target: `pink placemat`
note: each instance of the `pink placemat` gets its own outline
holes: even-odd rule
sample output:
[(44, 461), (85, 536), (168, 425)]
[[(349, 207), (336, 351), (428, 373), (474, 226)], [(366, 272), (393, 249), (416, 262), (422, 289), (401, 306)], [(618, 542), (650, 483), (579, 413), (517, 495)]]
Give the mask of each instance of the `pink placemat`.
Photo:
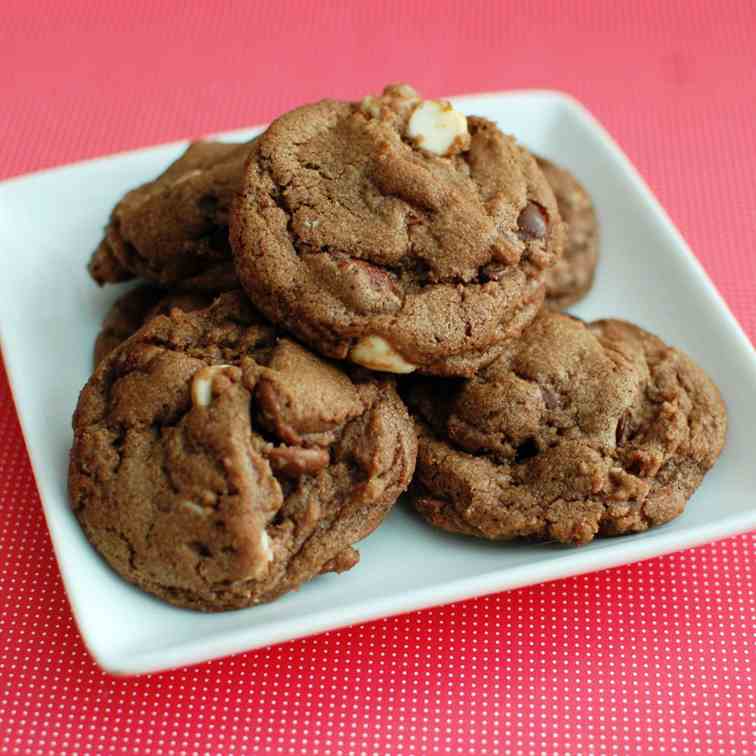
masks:
[[(0, 372), (0, 497), (5, 523), (0, 535), (0, 752), (54, 754), (111, 753), (213, 754), (239, 752), (310, 754), (439, 753), (754, 753), (754, 535), (744, 536), (648, 562), (364, 625), (176, 672), (132, 680), (108, 678), (93, 665), (80, 640), (64, 596), (5, 376)], [(750, 336), (756, 336), (756, 130), (753, 117), (756, 100), (756, 7), (750, 2), (575, 2), (509, 3), (437, 0), (364, 3), (277, 2), (273, 4), (5, 1), (0, 24), (0, 178), (118, 150), (264, 122), (292, 105), (326, 96), (356, 98), (390, 81), (408, 80), (428, 95), (533, 87), (558, 88), (576, 95), (604, 122), (653, 187)]]

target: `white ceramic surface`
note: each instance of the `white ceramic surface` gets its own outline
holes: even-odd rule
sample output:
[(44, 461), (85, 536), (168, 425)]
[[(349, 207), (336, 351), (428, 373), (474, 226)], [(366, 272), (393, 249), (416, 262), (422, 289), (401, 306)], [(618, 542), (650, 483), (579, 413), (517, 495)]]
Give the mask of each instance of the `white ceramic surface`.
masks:
[[(137, 674), (189, 664), (383, 616), (613, 566), (688, 547), (756, 527), (756, 454), (751, 433), (756, 424), (756, 361), (752, 347), (673, 225), (621, 150), (583, 107), (562, 93), (527, 91), (458, 98), (460, 109), (492, 118), (530, 147), (568, 167), (584, 182), (596, 201), (602, 229), (602, 257), (594, 290), (573, 311), (584, 318), (621, 317), (635, 322), (689, 352), (719, 383), (732, 420), (724, 453), (679, 520), (645, 534), (598, 541), (579, 549), (548, 545), (486, 543), (433, 531), (400, 502), (384, 525), (361, 544), (362, 562), (347, 574), (323, 576), (271, 605), (217, 615), (205, 615), (173, 608), (138, 591), (117, 577), (88, 545), (67, 505), (66, 468), (71, 437), (70, 419), (79, 391), (90, 373), (92, 345), (104, 312), (124, 287), (97, 288), (88, 277), (84, 264), (98, 241), (110, 209), (124, 191), (154, 176), (181, 152), (181, 143), (103, 158), (0, 183), (0, 247), (4, 263), (0, 279), (0, 338), (13, 392), (66, 590), (86, 645), (101, 667), (115, 674)], [(225, 136), (235, 140), (251, 137), (252, 130)]]

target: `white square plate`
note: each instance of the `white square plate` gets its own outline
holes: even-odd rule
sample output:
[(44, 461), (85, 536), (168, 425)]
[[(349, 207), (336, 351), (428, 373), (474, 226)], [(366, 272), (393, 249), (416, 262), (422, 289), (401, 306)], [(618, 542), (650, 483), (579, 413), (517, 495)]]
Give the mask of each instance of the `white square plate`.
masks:
[[(0, 337), (15, 399), (60, 568), (77, 623), (90, 653), (105, 670), (118, 674), (137, 674), (180, 666), (384, 616), (631, 562), (751, 529), (756, 526), (756, 467), (751, 433), (756, 424), (756, 361), (750, 344), (681, 237), (624, 154), (588, 112), (575, 101), (559, 93), (530, 91), (458, 98), (461, 110), (490, 117), (533, 149), (564, 164), (582, 180), (595, 199), (602, 228), (602, 258), (594, 290), (574, 311), (583, 318), (614, 317), (630, 319), (690, 353), (716, 380), (727, 403), (731, 421), (725, 452), (679, 519), (649, 533), (598, 541), (579, 549), (546, 545), (486, 543), (433, 531), (400, 502), (383, 526), (361, 544), (362, 560), (356, 568), (341, 576), (326, 575), (272, 604), (219, 615), (208, 615), (172, 608), (130, 586), (114, 574), (87, 543), (69, 509), (66, 492), (67, 457), (71, 440), (70, 419), (79, 391), (89, 376), (94, 338), (105, 311), (124, 287), (96, 288), (84, 269), (112, 206), (124, 191), (154, 176), (181, 153), (181, 143), (98, 159), (0, 183), (0, 245), (4, 261), (0, 285)], [(252, 130), (228, 135), (235, 140), (251, 137)]]

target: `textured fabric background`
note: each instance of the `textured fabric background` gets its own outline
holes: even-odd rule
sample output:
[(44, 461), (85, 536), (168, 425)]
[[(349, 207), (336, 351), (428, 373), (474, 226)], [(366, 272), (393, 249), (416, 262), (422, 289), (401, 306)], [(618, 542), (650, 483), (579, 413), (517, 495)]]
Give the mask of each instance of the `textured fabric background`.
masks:
[[(754, 535), (618, 569), (381, 621), (188, 669), (134, 680), (112, 679), (93, 666), (78, 636), (60, 581), (5, 377), (0, 370), (0, 557), (0, 752), (54, 754), (111, 753), (211, 754), (241, 752), (309, 754), (438, 753), (643, 753), (754, 754)], [(664, 1), (523, 3), (431, 0), (384, 2), (74, 2), (4, 0), (0, 23), (0, 178), (107, 153), (267, 121), (288, 107), (324, 96), (355, 98), (395, 80), (409, 80), (428, 96), (534, 86), (574, 93), (606, 125), (649, 181), (752, 339), (756, 336), (756, 127), (756, 7), (752, 2)]]

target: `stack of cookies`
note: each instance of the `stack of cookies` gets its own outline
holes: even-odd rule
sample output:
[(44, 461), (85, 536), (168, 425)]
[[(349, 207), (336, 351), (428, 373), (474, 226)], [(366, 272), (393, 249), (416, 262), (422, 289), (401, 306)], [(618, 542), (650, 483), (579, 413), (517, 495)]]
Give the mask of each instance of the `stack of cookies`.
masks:
[(73, 508), (90, 542), (122, 576), (172, 604), (214, 612), (269, 601), (324, 572), (343, 572), (359, 562), (354, 544), (379, 526), (403, 491), (431, 526), (488, 540), (528, 538), (582, 545), (596, 537), (638, 532), (676, 517), (722, 450), (727, 414), (716, 386), (688, 357), (637, 326), (614, 319), (585, 323), (560, 311), (588, 293), (598, 258), (599, 228), (590, 196), (570, 173), (528, 151), (485, 118), (466, 117), (444, 101), (423, 100), (405, 84), (355, 103), (327, 100), (286, 113), (251, 143), (196, 142), (158, 178), (126, 194), (117, 205), (88, 269), (99, 284), (142, 278), (108, 313), (95, 346), (96, 369), (81, 394), (74, 418), (69, 484)]

